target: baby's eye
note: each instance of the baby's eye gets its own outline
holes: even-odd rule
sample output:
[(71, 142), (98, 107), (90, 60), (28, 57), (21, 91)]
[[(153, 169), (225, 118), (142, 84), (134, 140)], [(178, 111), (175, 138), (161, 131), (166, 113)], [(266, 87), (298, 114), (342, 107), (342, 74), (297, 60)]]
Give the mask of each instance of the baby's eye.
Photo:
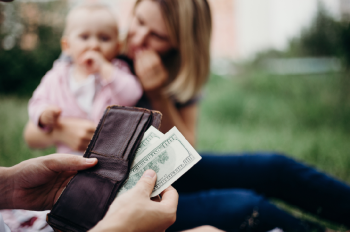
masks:
[(87, 40), (89, 36), (86, 34), (81, 34), (79, 37), (83, 40)]
[(111, 39), (111, 37), (107, 35), (100, 35), (99, 37), (101, 41), (106, 42), (110, 41)]
[(137, 21), (139, 25), (143, 26), (145, 24), (143, 20), (139, 18), (137, 18)]

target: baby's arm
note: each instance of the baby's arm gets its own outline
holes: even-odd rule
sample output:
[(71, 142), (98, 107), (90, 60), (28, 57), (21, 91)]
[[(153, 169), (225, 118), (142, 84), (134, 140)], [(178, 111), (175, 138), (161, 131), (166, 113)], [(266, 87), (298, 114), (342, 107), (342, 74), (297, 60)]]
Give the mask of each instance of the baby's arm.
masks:
[(37, 88), (34, 92), (32, 97), (29, 101), (28, 107), (29, 115), (30, 120), (38, 127), (47, 131), (51, 130), (57, 121), (58, 118), (61, 113), (61, 109), (59, 107), (55, 106), (51, 99), (52, 90), (55, 86), (54, 78), (56, 77), (53, 72), (48, 72), (43, 78), (41, 82)]

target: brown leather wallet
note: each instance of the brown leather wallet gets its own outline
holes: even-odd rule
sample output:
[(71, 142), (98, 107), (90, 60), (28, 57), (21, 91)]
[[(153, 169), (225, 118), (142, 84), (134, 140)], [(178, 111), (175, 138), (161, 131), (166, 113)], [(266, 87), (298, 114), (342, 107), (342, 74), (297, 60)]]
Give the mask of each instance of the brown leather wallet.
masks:
[(162, 116), (160, 112), (141, 108), (117, 106), (110, 106), (106, 110), (84, 155), (87, 158), (98, 158), (98, 164), (94, 167), (86, 170), (80, 171), (72, 178), (53, 207), (52, 211), (47, 216), (47, 222), (57, 231), (87, 231), (97, 224), (105, 215), (110, 205), (115, 198), (118, 191), (128, 176), (133, 159), (145, 131), (152, 125), (158, 129), (160, 126)]

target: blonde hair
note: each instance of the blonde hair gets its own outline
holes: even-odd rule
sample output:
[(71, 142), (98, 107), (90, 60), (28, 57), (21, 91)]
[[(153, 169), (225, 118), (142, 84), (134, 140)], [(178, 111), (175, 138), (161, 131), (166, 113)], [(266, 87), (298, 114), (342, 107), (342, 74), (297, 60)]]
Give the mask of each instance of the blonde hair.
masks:
[[(170, 96), (174, 98), (179, 102), (183, 103), (198, 95), (208, 78), (210, 69), (210, 41), (212, 26), (210, 7), (207, 0), (151, 0), (158, 3), (160, 7), (170, 34), (171, 43), (178, 49), (171, 57), (164, 62), (169, 72), (169, 82), (165, 88), (166, 93)], [(135, 10), (137, 6), (142, 0), (138, 0), (135, 4)]]
[(104, 10), (109, 13), (115, 21), (115, 28), (117, 33), (119, 33), (118, 21), (116, 15), (117, 15), (116, 11), (112, 5), (107, 1), (101, 1), (95, 1), (91, 2), (81, 1), (75, 2), (75, 3), (71, 8), (66, 18), (66, 24), (64, 29), (63, 36), (66, 36), (69, 32), (69, 22), (73, 16), (76, 11), (82, 10), (95, 11), (100, 10)]

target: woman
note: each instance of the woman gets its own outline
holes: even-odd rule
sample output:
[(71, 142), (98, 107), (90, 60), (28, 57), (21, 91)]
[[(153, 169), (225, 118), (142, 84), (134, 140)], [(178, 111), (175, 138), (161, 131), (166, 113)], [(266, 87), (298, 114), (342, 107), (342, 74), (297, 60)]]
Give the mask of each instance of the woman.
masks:
[[(350, 226), (350, 187), (310, 168), (283, 156), (275, 154), (264, 154), (233, 156), (213, 156), (206, 154), (200, 162), (174, 184), (180, 195), (177, 220), (169, 230), (176, 231), (208, 224), (227, 231), (241, 230), (258, 231), (266, 231), (278, 227), (286, 231), (308, 231), (322, 228), (300, 220), (275, 207), (264, 197), (273, 197), (278, 198), (327, 219)], [(130, 63), (143, 86), (145, 95), (138, 105), (161, 111), (163, 115), (161, 131), (165, 132), (175, 125), (194, 146), (196, 129), (198, 106), (201, 90), (209, 73), (209, 48), (211, 29), (211, 18), (209, 5), (206, 0), (138, 0), (135, 5), (134, 12), (127, 39), (125, 60)], [(77, 119), (62, 119), (60, 128), (55, 129), (51, 134), (44, 134), (29, 123), (25, 132), (26, 140), (31, 147), (45, 147), (58, 142), (64, 143), (73, 148), (83, 150), (91, 137), (95, 126), (90, 122)]]

